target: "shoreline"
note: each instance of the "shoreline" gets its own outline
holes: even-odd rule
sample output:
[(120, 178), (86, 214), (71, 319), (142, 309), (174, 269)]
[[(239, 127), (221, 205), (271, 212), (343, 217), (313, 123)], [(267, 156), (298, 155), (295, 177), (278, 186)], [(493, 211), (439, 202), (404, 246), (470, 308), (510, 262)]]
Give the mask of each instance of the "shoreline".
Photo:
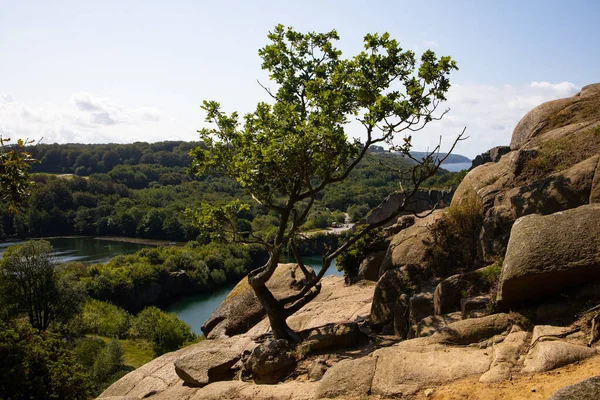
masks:
[(101, 237), (97, 236), (66, 235), (68, 236), (54, 236), (42, 237), (14, 238), (4, 239), (0, 240), (0, 243), (17, 242), (32, 240), (61, 239), (91, 239), (109, 241), (139, 244), (153, 246), (175, 246), (179, 247), (183, 246), (188, 242), (176, 242), (165, 240), (160, 240), (141, 238), (110, 236)]

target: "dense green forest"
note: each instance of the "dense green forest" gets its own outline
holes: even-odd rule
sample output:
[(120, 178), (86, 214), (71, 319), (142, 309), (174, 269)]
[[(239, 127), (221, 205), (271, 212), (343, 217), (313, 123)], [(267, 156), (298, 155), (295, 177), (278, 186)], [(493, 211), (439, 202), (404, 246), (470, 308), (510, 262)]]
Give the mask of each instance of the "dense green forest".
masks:
[[(237, 198), (253, 203), (235, 182), (223, 176), (215, 174), (196, 179), (187, 173), (190, 163), (189, 150), (199, 143), (167, 141), (152, 144), (139, 142), (131, 144), (39, 144), (28, 150), (39, 163), (33, 165), (35, 186), (31, 195), (18, 215), (9, 213), (7, 204), (0, 205), (0, 237), (38, 237), (68, 235), (124, 236), (181, 241), (196, 239), (200, 234), (183, 212), (188, 208), (198, 207), (204, 202), (215, 204)], [(319, 198), (304, 227), (305, 230), (330, 226), (333, 221), (344, 222), (344, 212), (356, 219), (381, 202), (386, 195), (397, 189), (403, 178), (400, 170), (409, 164), (405, 159), (377, 148), (357, 167), (346, 181), (333, 185)], [(274, 222), (265, 209), (254, 203), (243, 219), (253, 230), (268, 231), (275, 228)], [(442, 171), (430, 180), (429, 186), (449, 186), (458, 182), (459, 174)]]

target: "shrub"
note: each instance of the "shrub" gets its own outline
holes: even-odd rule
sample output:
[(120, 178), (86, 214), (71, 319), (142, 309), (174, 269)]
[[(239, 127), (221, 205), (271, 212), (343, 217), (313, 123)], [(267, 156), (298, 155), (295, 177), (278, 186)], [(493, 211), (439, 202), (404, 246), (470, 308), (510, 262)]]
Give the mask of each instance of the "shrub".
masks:
[(353, 277), (357, 276), (361, 262), (371, 250), (384, 242), (384, 235), (382, 227), (372, 231), (360, 239), (337, 257), (336, 260), (336, 266), (339, 271), (344, 271), (345, 275), (349, 277)]
[(463, 199), (460, 204), (450, 206), (442, 217), (432, 226), (431, 231), (433, 240), (427, 251), (427, 256), (432, 266), (434, 274), (439, 277), (445, 277), (457, 273), (473, 269), (476, 265), (479, 236), (483, 221), (482, 208), (478, 199), (474, 193)]
[(125, 338), (131, 325), (131, 315), (124, 310), (112, 304), (96, 300), (89, 300), (84, 307), (83, 312), (83, 328), (85, 332), (113, 338)]
[(189, 325), (178, 319), (177, 315), (173, 313), (167, 313), (162, 311), (156, 307), (150, 306), (143, 310), (135, 317), (132, 328), (132, 336), (150, 341), (153, 345), (153, 349), (157, 355), (176, 350), (181, 347), (185, 343), (191, 341), (196, 340), (196, 335), (191, 330)]

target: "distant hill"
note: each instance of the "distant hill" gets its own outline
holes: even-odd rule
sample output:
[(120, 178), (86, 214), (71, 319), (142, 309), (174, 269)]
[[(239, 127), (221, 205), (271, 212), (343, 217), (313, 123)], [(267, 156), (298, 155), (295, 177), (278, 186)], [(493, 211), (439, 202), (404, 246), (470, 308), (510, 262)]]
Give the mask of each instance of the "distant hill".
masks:
[[(468, 163), (472, 161), (468, 158), (462, 155), (456, 154), (452, 154), (448, 156), (448, 157), (445, 161), (445, 163), (449, 164), (458, 163)], [(422, 159), (423, 158), (429, 154), (428, 152), (418, 152), (414, 151), (410, 153), (414, 157), (418, 159)], [(447, 153), (439, 153), (439, 157), (441, 158), (445, 157)]]

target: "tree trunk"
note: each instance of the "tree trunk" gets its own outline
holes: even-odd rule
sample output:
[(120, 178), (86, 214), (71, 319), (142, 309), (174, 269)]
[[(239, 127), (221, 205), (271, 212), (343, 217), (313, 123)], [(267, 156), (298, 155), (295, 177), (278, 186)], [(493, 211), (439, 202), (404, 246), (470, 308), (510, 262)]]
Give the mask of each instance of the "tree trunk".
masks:
[(283, 307), (264, 284), (257, 284), (256, 286), (252, 285), (254, 292), (261, 303), (267, 314), (274, 337), (278, 339), (294, 340), (293, 336), (293, 332), (286, 323), (287, 316)]

